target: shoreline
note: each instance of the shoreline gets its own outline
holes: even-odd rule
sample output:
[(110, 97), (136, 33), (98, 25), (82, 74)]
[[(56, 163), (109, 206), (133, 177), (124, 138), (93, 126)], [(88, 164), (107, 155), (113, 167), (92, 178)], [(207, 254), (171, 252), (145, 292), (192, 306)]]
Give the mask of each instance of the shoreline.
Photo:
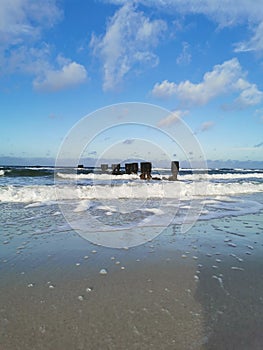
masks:
[[(22, 349), (64, 349), (187, 349), (240, 349), (260, 349), (263, 342), (262, 330), (263, 318), (263, 263), (262, 259), (263, 247), (263, 213), (199, 222), (186, 234), (179, 233), (178, 226), (169, 227), (151, 242), (128, 250), (107, 248), (89, 243), (71, 231), (55, 234), (51, 232), (38, 236), (32, 236), (25, 248), (17, 249), (15, 241), (4, 246), (9, 255), (0, 260), (1, 280), (0, 313), (2, 346), (5, 350)], [(106, 270), (106, 274), (100, 273), (102, 269)]]

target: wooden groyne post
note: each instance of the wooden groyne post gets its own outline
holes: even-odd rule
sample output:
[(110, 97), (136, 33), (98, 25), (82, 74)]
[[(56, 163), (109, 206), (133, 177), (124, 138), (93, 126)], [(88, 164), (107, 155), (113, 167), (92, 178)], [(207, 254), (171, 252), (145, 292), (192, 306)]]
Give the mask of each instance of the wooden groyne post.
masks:
[(121, 175), (120, 166), (120, 164), (112, 164), (112, 174), (115, 175)]
[(179, 161), (172, 161), (171, 164), (171, 171), (172, 175), (168, 178), (170, 181), (174, 181), (178, 179), (177, 178), (179, 171)]
[(151, 177), (152, 164), (151, 162), (142, 162), (140, 163), (140, 167), (141, 173), (140, 178), (144, 180), (149, 180), (153, 177)]
[(137, 174), (138, 172), (138, 163), (126, 163), (125, 166), (125, 173), (128, 174)]
[(108, 170), (108, 164), (101, 164), (101, 171), (102, 173), (106, 173)]

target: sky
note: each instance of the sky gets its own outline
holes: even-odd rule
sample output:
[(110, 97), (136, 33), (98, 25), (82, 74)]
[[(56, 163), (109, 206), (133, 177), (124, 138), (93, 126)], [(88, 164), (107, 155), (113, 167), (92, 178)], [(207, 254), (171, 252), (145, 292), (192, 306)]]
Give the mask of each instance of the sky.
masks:
[[(205, 159), (212, 165), (253, 166), (263, 167), (263, 0), (254, 1), (248, 0), (133, 0), (1, 0), (0, 13), (0, 104), (1, 108), (0, 149), (0, 165), (51, 164), (58, 155), (65, 140), (82, 127), (91, 128), (96, 134), (86, 131), (90, 138), (85, 140), (79, 153), (89, 161), (101, 159), (106, 155), (110, 159), (124, 159), (147, 156), (159, 164), (163, 157), (185, 159), (193, 157), (193, 146), (201, 147)], [(187, 144), (179, 135), (179, 124), (194, 141)], [(112, 105), (119, 105), (127, 114), (123, 120), (116, 111), (112, 114)], [(133, 110), (134, 102), (146, 114)], [(134, 123), (130, 129), (122, 123)], [(148, 113), (155, 108), (157, 113)], [(79, 121), (88, 120), (84, 125)]]

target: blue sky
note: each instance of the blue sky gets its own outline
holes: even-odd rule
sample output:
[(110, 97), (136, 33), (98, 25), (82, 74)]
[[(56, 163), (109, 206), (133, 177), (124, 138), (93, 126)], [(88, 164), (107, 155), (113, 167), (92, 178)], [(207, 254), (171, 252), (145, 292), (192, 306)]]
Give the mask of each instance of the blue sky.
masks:
[[(170, 132), (175, 127), (179, 119), (189, 127), (203, 148), (206, 159), (223, 162), (229, 160), (238, 165), (256, 161), (263, 162), (263, 1), (236, 0), (140, 0), (134, 1), (108, 0), (1, 0), (0, 16), (0, 87), (1, 122), (0, 141), (0, 163), (23, 162), (26, 158), (43, 164), (56, 156), (63, 138), (81, 118), (109, 105), (127, 102), (137, 102), (156, 105), (171, 111), (174, 117), (148, 121), (149, 115), (144, 121)], [(109, 143), (102, 144), (105, 137), (94, 143), (88, 153), (94, 158), (105, 148), (109, 147)], [(140, 149), (140, 142), (132, 142), (133, 136), (129, 134), (126, 140), (121, 139), (124, 145), (136, 145)], [(91, 117), (90, 123), (98, 123), (98, 119)], [(167, 153), (171, 156), (174, 151), (171, 147)], [(113, 150), (118, 154), (118, 147)]]

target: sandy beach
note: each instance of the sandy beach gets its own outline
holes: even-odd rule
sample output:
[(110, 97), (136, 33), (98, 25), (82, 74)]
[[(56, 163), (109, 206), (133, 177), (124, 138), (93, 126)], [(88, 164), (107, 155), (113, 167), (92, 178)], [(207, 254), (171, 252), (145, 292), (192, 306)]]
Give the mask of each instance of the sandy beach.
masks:
[(1, 246), (1, 256), (0, 334), (1, 349), (10, 350), (48, 349), (66, 350), (79, 349), (210, 349), (219, 350), (223, 349), (256, 350), (262, 349), (263, 337), (262, 333), (263, 321), (263, 221), (262, 214), (250, 215), (199, 222), (186, 234), (181, 234), (178, 226), (170, 226), (154, 240), (143, 245), (128, 249), (112, 249), (94, 245), (80, 237), (73, 231), (67, 230), (54, 234), (49, 230), (45, 233), (16, 235), (2, 238)]
[(263, 0), (205, 0), (0, 0), (0, 104), (1, 108), (0, 149), (0, 350), (263, 350), (263, 40)]

